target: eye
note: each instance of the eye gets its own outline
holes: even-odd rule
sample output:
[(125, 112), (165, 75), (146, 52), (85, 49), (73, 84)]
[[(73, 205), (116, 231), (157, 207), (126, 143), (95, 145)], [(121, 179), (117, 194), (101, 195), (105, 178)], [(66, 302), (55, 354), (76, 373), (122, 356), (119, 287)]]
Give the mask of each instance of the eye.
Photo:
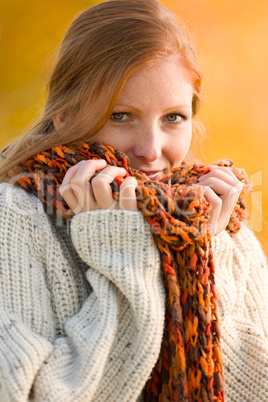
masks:
[(171, 123), (179, 123), (183, 120), (186, 120), (186, 116), (182, 115), (183, 114), (174, 113), (172, 114), (170, 114), (166, 116), (167, 121)]
[(128, 117), (126, 113), (122, 112), (118, 112), (120, 113), (113, 113), (110, 118), (112, 118), (110, 119), (118, 122), (120, 122), (128, 119), (126, 118)]

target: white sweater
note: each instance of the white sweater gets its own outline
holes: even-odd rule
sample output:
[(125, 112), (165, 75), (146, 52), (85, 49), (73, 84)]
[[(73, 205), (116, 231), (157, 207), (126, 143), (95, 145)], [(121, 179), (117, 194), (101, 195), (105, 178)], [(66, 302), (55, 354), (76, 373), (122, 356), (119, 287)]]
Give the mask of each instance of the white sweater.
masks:
[[(3, 182), (0, 190), (0, 402), (53, 401), (136, 402), (139, 397), (159, 355), (163, 331), (165, 308), (165, 292), (162, 279), (159, 254), (150, 231), (150, 227), (140, 212), (113, 210), (100, 210), (78, 214), (69, 222), (57, 222), (46, 215), (40, 202), (36, 197)], [(213, 237), (213, 248), (216, 267), (216, 284), (219, 297), (219, 308), (222, 326), (222, 347), (224, 356), (226, 401), (268, 401), (268, 272), (265, 258), (258, 242), (251, 231), (244, 225), (239, 234), (232, 238), (224, 231)]]

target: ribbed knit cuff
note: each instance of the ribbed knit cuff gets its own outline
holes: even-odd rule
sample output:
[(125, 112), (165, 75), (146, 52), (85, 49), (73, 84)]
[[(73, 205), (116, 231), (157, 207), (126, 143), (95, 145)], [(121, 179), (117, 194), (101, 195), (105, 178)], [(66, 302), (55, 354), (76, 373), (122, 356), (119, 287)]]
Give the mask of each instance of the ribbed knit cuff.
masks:
[(140, 212), (116, 210), (98, 210), (79, 214), (74, 217), (72, 223), (72, 238), (74, 245), (81, 256), (87, 259), (88, 257), (98, 265), (103, 263), (107, 264), (110, 259), (116, 258), (121, 259), (124, 251), (137, 259), (145, 252), (150, 252), (149, 247), (156, 247), (152, 236), (150, 226)]
[(160, 255), (153, 239), (150, 226), (140, 212), (125, 211), (117, 210), (100, 210), (79, 214), (74, 217), (71, 230), (74, 245), (81, 258), (91, 267), (100, 273), (104, 275), (118, 286), (124, 294), (133, 292), (128, 287), (134, 290), (135, 287), (141, 290), (145, 287), (159, 279), (160, 273)]
[[(97, 296), (99, 304), (103, 303), (102, 292), (96, 290), (95, 279), (97, 275), (107, 281), (107, 285), (114, 289), (120, 308), (117, 314), (125, 312), (119, 323), (117, 342), (122, 339), (122, 343), (117, 347), (122, 350), (119, 358), (124, 360), (124, 378), (135, 380), (136, 387), (134, 391), (129, 386), (129, 380), (115, 388), (112, 395), (103, 397), (101, 384), (94, 400), (99, 401), (107, 400), (116, 401), (120, 400), (124, 401), (137, 400), (139, 395), (157, 360), (161, 345), (164, 324), (165, 302), (165, 290), (162, 278), (162, 271), (160, 267), (160, 255), (153, 239), (150, 226), (140, 212), (113, 210), (100, 210), (79, 214), (73, 218), (71, 229), (71, 233), (74, 245), (80, 256), (89, 266), (86, 275)], [(115, 372), (111, 364), (110, 373)]]
[(119, 238), (123, 236), (123, 241), (127, 234), (129, 238), (133, 235), (140, 235), (145, 232), (150, 232), (150, 227), (148, 223), (146, 226), (146, 221), (141, 212), (112, 209), (89, 211), (75, 215), (72, 221), (72, 232), (74, 231), (85, 234), (88, 241), (93, 236), (99, 236), (102, 232), (105, 237), (107, 233), (111, 233), (113, 238)]
[(214, 258), (219, 259), (223, 257), (223, 259), (225, 254), (227, 257), (232, 249), (232, 240), (230, 236), (225, 229), (221, 231), (217, 235), (213, 236), (211, 240)]
[(229, 234), (224, 230), (218, 234), (212, 237), (212, 245), (213, 255), (215, 266), (215, 278), (216, 290), (219, 298), (217, 302), (219, 314), (222, 322), (225, 318), (225, 317), (232, 313), (235, 305), (236, 296), (237, 292), (232, 268), (233, 262), (233, 245), (232, 240)]

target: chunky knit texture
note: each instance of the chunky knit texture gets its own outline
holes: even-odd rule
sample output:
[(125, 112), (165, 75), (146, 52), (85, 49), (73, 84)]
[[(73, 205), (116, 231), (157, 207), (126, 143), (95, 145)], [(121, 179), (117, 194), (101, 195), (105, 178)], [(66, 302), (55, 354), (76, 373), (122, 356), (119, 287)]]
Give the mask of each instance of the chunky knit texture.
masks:
[[(161, 275), (159, 252), (156, 247), (148, 224), (139, 212), (113, 210), (80, 213), (60, 227), (57, 220), (49, 219), (37, 198), (8, 184), (0, 184), (0, 295), (1, 314), (0, 359), (0, 401), (22, 402), (30, 400), (37, 402), (52, 401), (134, 402), (138, 399), (159, 355), (164, 325), (165, 305), (165, 292)], [(222, 348), (224, 357), (226, 402), (268, 401), (268, 272), (265, 258), (255, 235), (243, 224), (240, 232), (232, 238), (224, 231), (212, 238), (212, 246), (215, 263), (219, 313), (222, 325)]]
[[(174, 169), (159, 182), (151, 182), (143, 173), (130, 168), (128, 157), (109, 145), (97, 143), (83, 143), (79, 145), (59, 146), (42, 152), (24, 161), (20, 167), (26, 171), (19, 176), (16, 182), (30, 192), (40, 197), (46, 208), (47, 212), (51, 209), (67, 218), (74, 216), (58, 192), (58, 188), (62, 178), (69, 167), (84, 158), (89, 159), (104, 158), (109, 164), (126, 167), (127, 175), (133, 175), (140, 181), (136, 191), (139, 208), (150, 224), (157, 245), (161, 253), (164, 281), (168, 296), (167, 302), (164, 337), (159, 359), (145, 388), (145, 400), (166, 402), (191, 401), (224, 401), (224, 382), (220, 341), (221, 334), (216, 302), (218, 298), (215, 287), (215, 270), (210, 242), (210, 235), (206, 224), (210, 207), (200, 187), (192, 185), (197, 183), (199, 177), (210, 170), (201, 164), (185, 165)], [(230, 233), (236, 233), (240, 227), (240, 221), (244, 214), (244, 206), (240, 197), (227, 227)], [(220, 163), (230, 167), (244, 184), (243, 191), (249, 189), (249, 183), (243, 170), (232, 168), (228, 160)], [(114, 198), (118, 198), (121, 179), (116, 178), (112, 184)]]
[[(158, 394), (160, 401), (175, 400), (213, 400), (216, 391), (216, 399), (223, 400), (224, 396), (221, 364), (222, 360), (219, 341), (220, 335), (216, 302), (217, 296), (214, 287), (214, 275), (215, 271), (209, 244), (210, 238), (204, 227), (208, 208), (206, 200), (200, 196), (198, 188), (190, 189), (189, 184), (196, 182), (196, 177), (205, 171), (203, 164), (176, 169), (163, 182), (175, 185), (171, 188), (165, 184), (146, 183), (146, 187), (139, 186), (138, 191), (140, 208), (154, 229), (155, 240), (162, 254), (162, 263), (165, 275), (165, 282), (168, 292), (167, 311), (164, 338), (159, 361), (153, 372), (152, 379), (147, 383), (145, 396), (147, 400), (158, 400)], [(55, 162), (55, 153), (57, 158), (59, 153), (63, 162), (63, 153), (59, 147), (53, 155), (47, 151), (28, 161), (32, 177), (26, 177), (19, 182), (32, 192), (38, 191), (46, 207), (55, 206), (57, 211), (64, 212), (64, 204), (54, 195), (58, 192), (50, 184), (58, 183), (58, 179), (63, 170), (54, 171), (53, 180), (49, 179), (43, 175), (43, 169), (51, 168), (51, 161)], [(108, 162), (116, 154), (120, 157), (111, 147), (104, 147), (97, 144), (93, 148), (96, 154), (102, 153), (103, 149), (108, 153)], [(239, 207), (230, 221), (229, 230), (237, 231), (236, 216), (240, 217)], [(160, 199), (162, 203), (160, 212), (155, 210)], [(144, 203), (150, 199), (150, 208), (144, 208)], [(92, 148), (82, 144), (86, 151), (92, 152)], [(173, 192), (177, 200), (174, 208)], [(79, 154), (85, 154), (84, 149), (79, 149)], [(124, 157), (120, 159), (126, 166), (126, 161)], [(68, 150), (65, 146), (64, 152), (69, 156)], [(115, 183), (115, 192), (118, 192), (116, 188), (118, 183)], [(51, 198), (47, 197), (47, 190)], [(157, 191), (157, 198), (153, 197)], [(180, 206), (176, 212), (176, 205)], [(112, 234), (117, 237), (117, 232)], [(40, 161), (42, 169), (40, 173)], [(188, 184), (183, 186), (179, 183)], [(208, 305), (211, 300), (212, 306)], [(55, 170), (54, 162), (52, 166)]]

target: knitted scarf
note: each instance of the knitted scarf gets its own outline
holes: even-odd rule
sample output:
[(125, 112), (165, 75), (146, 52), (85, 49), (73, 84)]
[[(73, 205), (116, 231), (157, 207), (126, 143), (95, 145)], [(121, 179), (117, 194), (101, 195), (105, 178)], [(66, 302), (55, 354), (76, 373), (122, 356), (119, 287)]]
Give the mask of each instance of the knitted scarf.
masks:
[[(42, 201), (45, 211), (52, 211), (65, 219), (71, 219), (74, 215), (59, 193), (58, 189), (67, 170), (78, 162), (84, 159), (104, 159), (111, 165), (124, 167), (127, 172), (126, 177), (130, 175), (136, 177), (138, 181), (136, 192), (138, 207), (151, 226), (154, 239), (161, 255), (164, 282), (167, 296), (164, 333), (160, 355), (151, 375), (144, 389), (144, 401), (224, 401), (224, 380), (222, 363), (223, 359), (220, 344), (221, 333), (217, 308), (217, 295), (215, 287), (215, 269), (211, 246), (211, 238), (207, 223), (211, 207), (204, 197), (204, 190), (198, 186), (198, 178), (209, 172), (209, 168), (200, 163), (196, 163), (188, 165), (184, 163), (173, 170), (159, 182), (150, 181), (146, 175), (130, 167), (129, 160), (127, 156), (108, 145), (96, 143), (83, 143), (80, 145), (58, 146), (40, 153), (22, 162), (19, 166), (20, 173), (17, 177), (17, 185), (34, 194)], [(240, 196), (232, 213), (226, 230), (233, 236), (239, 229), (241, 220), (245, 219), (245, 204)], [(244, 185), (243, 192), (249, 192), (250, 186), (243, 169), (233, 168), (231, 160), (221, 160), (214, 164), (229, 167)], [(119, 188), (124, 178), (116, 178), (111, 185), (114, 198), (118, 200)]]

